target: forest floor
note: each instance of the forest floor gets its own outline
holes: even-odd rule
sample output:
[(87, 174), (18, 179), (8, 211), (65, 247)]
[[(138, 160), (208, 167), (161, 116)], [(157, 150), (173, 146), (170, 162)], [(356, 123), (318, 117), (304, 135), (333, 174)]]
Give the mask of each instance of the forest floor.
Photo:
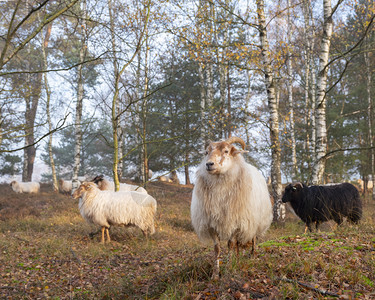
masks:
[(304, 224), (289, 211), (284, 227), (272, 225), (266, 236), (260, 240), (254, 258), (246, 253), (230, 258), (224, 250), (220, 280), (211, 280), (213, 253), (213, 245), (202, 245), (193, 231), (190, 220), (190, 206), (192, 187), (163, 183), (152, 183), (147, 186), (148, 192), (158, 200), (157, 232), (147, 241), (138, 228), (115, 227), (111, 229), (112, 243), (100, 245), (100, 235), (89, 238), (89, 233), (99, 229), (86, 223), (79, 213), (77, 201), (68, 196), (52, 192), (50, 185), (43, 185), (41, 193), (37, 195), (15, 194), (8, 185), (0, 185), (0, 298), (13, 299), (215, 299), (322, 299), (330, 298), (349, 299), (375, 299), (375, 203), (370, 200), (364, 202), (364, 218), (359, 226), (351, 226), (346, 223), (337, 228), (331, 222), (323, 223), (321, 232), (304, 235)]

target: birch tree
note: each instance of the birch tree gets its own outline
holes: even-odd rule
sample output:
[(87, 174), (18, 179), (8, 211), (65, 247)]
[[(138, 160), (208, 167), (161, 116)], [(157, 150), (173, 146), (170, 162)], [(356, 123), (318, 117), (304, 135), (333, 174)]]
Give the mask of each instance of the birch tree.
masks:
[[(11, 1), (11, 12), (7, 16), (8, 29), (5, 36), (2, 36), (2, 48), (0, 52), (0, 76), (6, 74), (6, 72), (2, 72), (5, 65), (12, 61), (23, 48), (27, 45), (41, 32), (43, 28), (70, 9), (80, 0), (70, 0), (62, 1), (57, 5), (55, 5), (55, 1), (47, 0), (40, 1), (33, 6), (28, 7), (29, 11), (21, 18), (17, 17), (23, 7), (24, 0)], [(41, 11), (49, 4), (53, 4), (52, 10), (45, 10), (40, 19), (40, 22), (29, 22)], [(27, 24), (32, 24), (32, 28), (24, 34), (21, 34), (21, 32)]]
[(118, 151), (119, 143), (118, 133), (119, 121), (121, 116), (123, 112), (117, 112), (117, 104), (119, 100), (120, 81), (121, 77), (124, 73), (127, 68), (134, 60), (141, 49), (142, 45), (144, 41), (144, 35), (146, 31), (148, 24), (150, 15), (151, 3), (150, 1), (145, 1), (141, 10), (141, 16), (140, 20), (142, 21), (141, 31), (136, 41), (136, 44), (133, 52), (128, 59), (119, 70), (116, 75), (114, 79), (114, 90), (112, 100), (112, 106), (111, 119), (112, 125), (113, 145), (114, 149), (112, 169), (115, 186), (115, 190), (118, 192), (119, 188), (118, 165), (120, 160)]
[[(331, 39), (333, 27), (332, 18), (333, 11), (331, 4), (331, 0), (323, 0), (323, 12), (324, 16), (323, 29), (321, 44), (316, 90), (317, 90), (316, 97), (316, 108), (315, 112), (316, 118), (316, 155), (312, 173), (312, 184), (318, 184), (322, 183), (325, 167), (325, 157), (327, 150), (327, 138), (326, 115), (326, 97), (327, 75), (328, 69), (327, 65), (328, 63)], [(339, 5), (340, 1), (336, 4)]]
[(281, 153), (279, 137), (278, 103), (276, 98), (274, 82), (272, 70), (269, 45), (267, 35), (266, 19), (264, 9), (264, 0), (257, 0), (256, 3), (257, 7), (258, 25), (261, 53), (263, 61), (263, 71), (265, 78), (265, 84), (267, 93), (268, 107), (270, 115), (269, 126), (270, 130), (271, 152), (272, 159), (271, 166), (271, 175), (272, 193), (274, 200), (274, 221), (285, 221), (285, 205), (281, 201), (282, 192), (281, 175)]
[(294, 122), (295, 124), (294, 117), (294, 112), (293, 89), (292, 65), (292, 41), (291, 34), (292, 36), (291, 11), (290, 13), (291, 7), (291, 1), (289, 0), (287, 2), (288, 7), (287, 18), (287, 42), (288, 46), (287, 69), (287, 87), (288, 97), (289, 111), (290, 133), (291, 142), (292, 156), (292, 173), (291, 175), (293, 182), (296, 178), (297, 168), (296, 145), (295, 133)]
[[(53, 133), (51, 133), (48, 138), (48, 152), (50, 165), (52, 173), (53, 189), (55, 192), (58, 191), (58, 185), (55, 165), (52, 148), (53, 142)], [(51, 92), (48, 80), (47, 73), (45, 72), (43, 75), (45, 91), (46, 93), (46, 110), (48, 126), (50, 132), (52, 132), (53, 128), (50, 109), (51, 97)], [(42, 38), (42, 45), (43, 67), (43, 71), (45, 71), (48, 69), (47, 56), (46, 49), (47, 49), (52, 29), (52, 23), (49, 23), (46, 29), (45, 35), (43, 40)]]
[[(371, 89), (372, 79), (371, 68), (370, 64), (369, 51), (368, 47), (364, 47), (367, 48), (364, 52), (364, 59), (366, 71), (366, 82), (367, 102), (368, 134), (368, 138), (370, 150), (370, 163), (371, 177), (373, 184), (375, 181), (375, 169), (374, 171), (375, 156), (373, 146), (373, 134), (372, 130), (373, 126), (373, 115), (372, 96)], [(372, 199), (375, 200), (375, 188), (373, 188), (372, 191)]]
[(79, 187), (79, 183), (78, 176), (81, 164), (82, 137), (82, 116), (84, 93), (84, 86), (83, 65), (87, 52), (87, 28), (86, 24), (87, 14), (87, 4), (86, 0), (82, 0), (82, 6), (80, 11), (81, 15), (78, 21), (79, 27), (81, 31), (81, 47), (79, 53), (79, 64), (77, 68), (77, 94), (75, 114), (75, 136), (74, 159), (74, 163), (72, 181), (73, 186), (72, 188), (72, 192)]

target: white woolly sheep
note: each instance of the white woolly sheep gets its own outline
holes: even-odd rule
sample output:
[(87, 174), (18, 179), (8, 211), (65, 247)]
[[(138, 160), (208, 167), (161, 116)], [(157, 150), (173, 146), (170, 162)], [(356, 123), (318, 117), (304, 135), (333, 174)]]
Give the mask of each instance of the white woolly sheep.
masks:
[(116, 192), (112, 191), (101, 191), (94, 182), (83, 182), (80, 186), (71, 196), (75, 199), (81, 198), (79, 202), (79, 207), (81, 215), (87, 222), (101, 226), (102, 237), (100, 242), (105, 243), (104, 231), (106, 233), (108, 242), (110, 242), (109, 229), (110, 225), (124, 225), (128, 226), (132, 225), (140, 228), (146, 237), (155, 233), (154, 221), (157, 207), (157, 202), (152, 196), (132, 191), (120, 191)]
[(270, 226), (273, 218), (272, 207), (265, 179), (255, 167), (245, 162), (242, 153), (247, 151), (236, 149), (232, 144), (238, 142), (245, 150), (245, 143), (241, 138), (232, 137), (224, 141), (210, 143), (206, 151), (205, 157), (196, 172), (196, 181), (193, 191), (191, 207), (191, 216), (193, 228), (202, 242), (214, 241), (215, 261), (212, 278), (217, 279), (219, 275), (219, 265), (220, 241), (227, 241), (229, 250), (235, 249), (238, 255), (240, 248), (245, 248), (251, 245), (254, 254), (256, 237), (262, 236)]
[(39, 182), (24, 182), (12, 181), (10, 184), (14, 192), (19, 193), (39, 193), (40, 191), (40, 186)]
[(63, 194), (69, 194), (69, 196), (72, 192), (72, 182), (71, 180), (67, 180), (59, 179), (59, 192)]
[[(114, 182), (106, 180), (103, 175), (100, 175), (95, 177), (92, 181), (98, 185), (99, 189), (104, 191), (105, 190), (114, 191), (115, 187)], [(146, 190), (142, 187), (135, 185), (128, 184), (124, 183), (120, 183), (120, 191), (135, 191), (144, 194), (148, 194)]]
[(167, 176), (163, 175), (159, 177), (158, 176), (158, 180), (161, 182), (168, 182), (172, 183), (172, 180)]

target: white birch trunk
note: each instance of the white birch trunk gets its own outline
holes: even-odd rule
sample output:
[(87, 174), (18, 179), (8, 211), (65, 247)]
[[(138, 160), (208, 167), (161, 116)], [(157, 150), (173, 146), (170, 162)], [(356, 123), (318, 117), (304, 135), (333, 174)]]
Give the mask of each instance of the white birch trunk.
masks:
[(315, 60), (313, 59), (314, 55), (313, 54), (315, 46), (315, 29), (314, 20), (312, 14), (311, 2), (307, 0), (307, 13), (310, 21), (309, 24), (308, 29), (310, 29), (308, 33), (309, 45), (310, 45), (309, 52), (309, 59), (311, 76), (311, 83), (310, 87), (311, 93), (311, 149), (310, 151), (314, 161), (316, 154), (315, 150), (316, 146), (316, 120), (315, 116), (316, 100), (316, 74), (315, 70), (316, 70)]
[(214, 92), (213, 83), (213, 63), (208, 61), (206, 71), (207, 89), (207, 97), (208, 111), (212, 111), (213, 101)]
[[(369, 145), (371, 149), (370, 152), (371, 175), (372, 183), (374, 183), (375, 176), (374, 163), (375, 161), (373, 145), (372, 121), (372, 114), (373, 106), (372, 108), (371, 87), (371, 70), (369, 54), (366, 50), (364, 53), (364, 57), (366, 68), (366, 89), (367, 93), (368, 115), (368, 133)], [(372, 191), (372, 199), (375, 200), (375, 188), (373, 188)]]
[(325, 169), (325, 157), (327, 149), (327, 140), (326, 117), (326, 99), (327, 71), (326, 67), (328, 63), (333, 24), (332, 23), (332, 13), (331, 0), (323, 0), (324, 14), (323, 34), (321, 44), (319, 67), (319, 71), (317, 80), (316, 115), (316, 156), (312, 172), (312, 184), (318, 184), (322, 183)]
[(287, 35), (288, 43), (288, 53), (287, 68), (288, 78), (287, 82), (288, 100), (289, 107), (290, 135), (291, 139), (292, 161), (292, 172), (291, 176), (293, 181), (296, 179), (297, 169), (296, 146), (295, 134), (294, 121), (294, 113), (293, 90), (292, 66), (292, 54), (291, 31), (292, 31), (291, 24), (290, 9), (291, 5), (291, 1), (289, 0), (287, 1), (288, 9), (288, 31)]
[[(81, 164), (82, 137), (82, 114), (83, 106), (84, 90), (83, 67), (83, 63), (85, 59), (87, 46), (86, 43), (86, 32), (82, 29), (81, 47), (79, 55), (79, 61), (80, 63), (77, 69), (78, 76), (77, 91), (76, 111), (75, 118), (75, 138), (74, 159), (74, 163), (72, 181), (72, 193), (78, 188), (79, 184), (78, 176)], [(84, 19), (86, 18), (86, 1), (83, 1), (82, 6), (82, 21), (81, 28), (85, 28), (86, 28)]]
[(271, 65), (271, 60), (269, 52), (269, 45), (267, 37), (266, 20), (264, 10), (264, 0), (256, 0), (258, 17), (260, 44), (263, 61), (263, 71), (265, 75), (265, 83), (267, 92), (268, 104), (270, 115), (270, 129), (271, 151), (272, 158), (271, 167), (271, 175), (272, 193), (274, 200), (274, 221), (285, 221), (285, 205), (281, 201), (282, 192), (281, 175), (281, 154), (279, 136), (278, 108)]
[[(48, 153), (49, 157), (52, 176), (53, 191), (58, 191), (58, 183), (57, 179), (56, 170), (53, 154), (52, 148), (53, 140), (53, 135), (52, 131), (53, 129), (50, 111), (50, 106), (51, 94), (48, 81), (47, 73), (43, 74), (46, 94), (46, 111), (48, 124), (50, 132), (48, 142)], [(47, 70), (48, 65), (47, 64), (47, 59), (46, 48), (47, 48), (52, 27), (52, 22), (47, 27), (47, 32), (45, 37), (42, 41), (42, 50), (43, 62), (44, 70)]]
[[(304, 57), (305, 81), (304, 90), (305, 106), (306, 110), (305, 112), (305, 116), (306, 136), (304, 144), (304, 149), (307, 157), (310, 157), (309, 153), (310, 147), (310, 135), (309, 131), (311, 127), (311, 120), (310, 115), (311, 111), (310, 104), (310, 92), (309, 94), (310, 88), (310, 61), (311, 57), (310, 54), (311, 49), (310, 36), (308, 36), (310, 32), (309, 4), (309, 0), (305, 0), (303, 4), (304, 26), (303, 30), (305, 38), (305, 47), (303, 55)], [(310, 167), (310, 163), (308, 159), (309, 168)]]
[(149, 40), (148, 32), (148, 28), (146, 28), (145, 37), (145, 56), (144, 63), (145, 67), (144, 74), (145, 78), (144, 85), (143, 97), (141, 113), (142, 113), (142, 132), (141, 136), (142, 140), (142, 159), (141, 163), (142, 167), (142, 171), (141, 176), (144, 185), (148, 180), (148, 156), (146, 139), (147, 111), (147, 96), (149, 87), (148, 76), (148, 59), (149, 53), (148, 38)]

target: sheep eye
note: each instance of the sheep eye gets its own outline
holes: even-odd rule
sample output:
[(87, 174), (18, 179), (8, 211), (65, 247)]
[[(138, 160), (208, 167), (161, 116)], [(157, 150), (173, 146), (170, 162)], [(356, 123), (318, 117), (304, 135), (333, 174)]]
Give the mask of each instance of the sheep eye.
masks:
[(205, 155), (208, 155), (208, 151), (205, 151)]
[(292, 190), (293, 192), (297, 190), (296, 187), (292, 187)]
[(230, 152), (227, 150), (224, 151), (226, 154)]

